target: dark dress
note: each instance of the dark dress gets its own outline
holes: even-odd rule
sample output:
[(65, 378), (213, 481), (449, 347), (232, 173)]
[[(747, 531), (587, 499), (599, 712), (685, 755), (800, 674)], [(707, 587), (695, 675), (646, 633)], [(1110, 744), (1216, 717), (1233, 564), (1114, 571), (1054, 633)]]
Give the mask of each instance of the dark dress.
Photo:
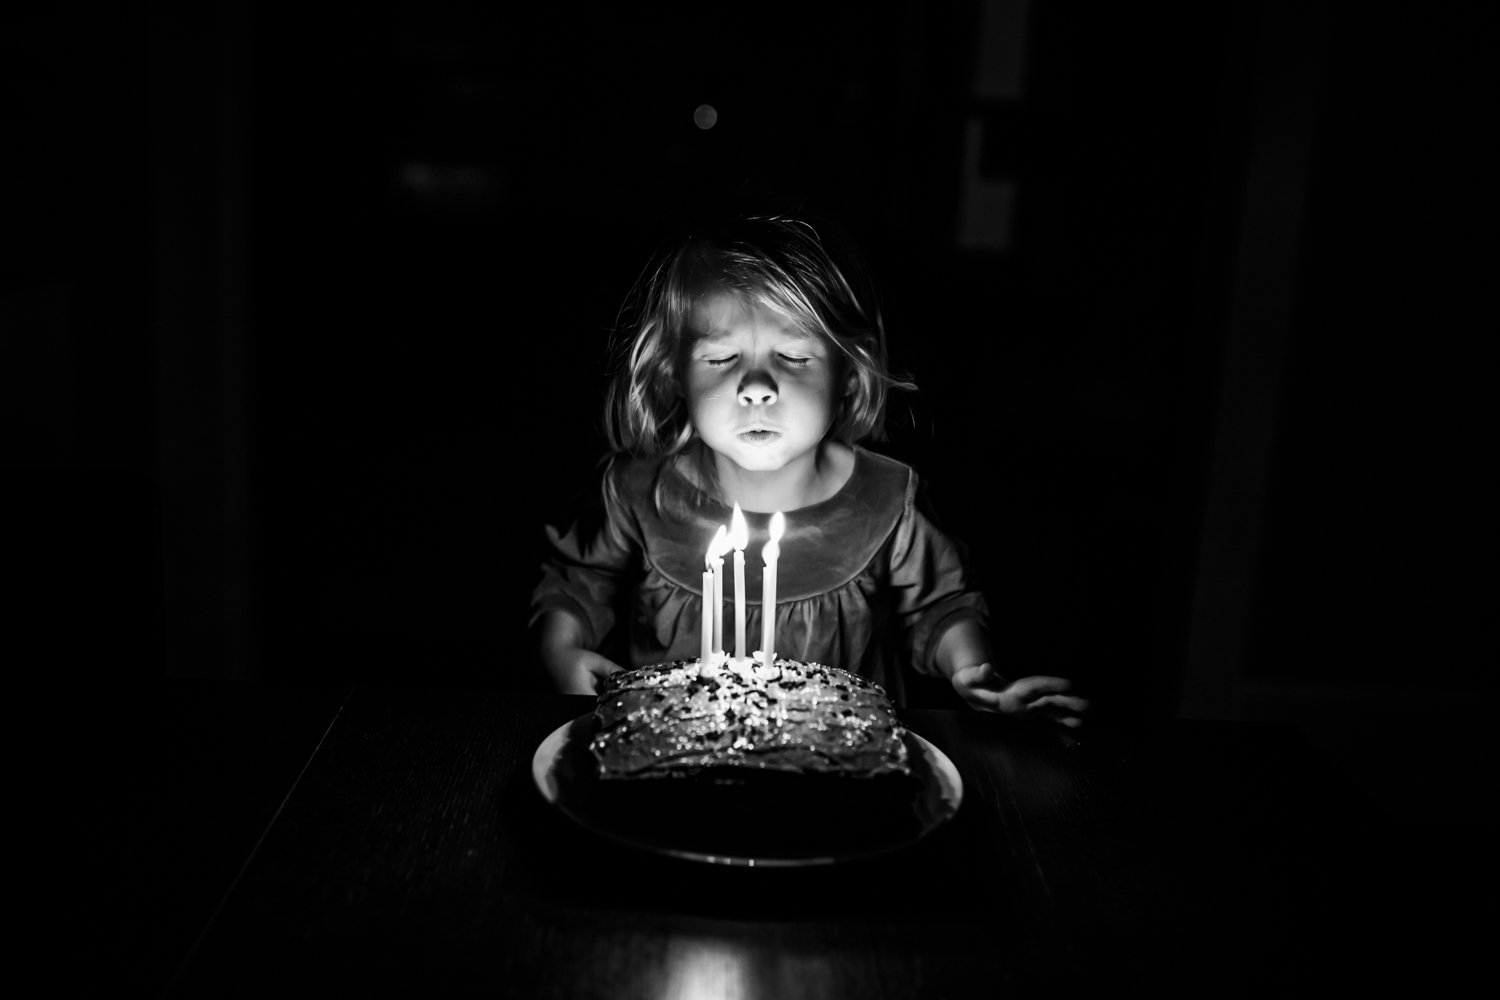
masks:
[[(962, 546), (939, 531), (924, 509), (914, 469), (895, 460), (857, 447), (851, 477), (831, 499), (787, 513), (778, 563), (775, 650), (777, 655), (852, 669), (878, 682), (900, 704), (905, 702), (904, 668), (936, 676), (936, 643), (948, 626), (962, 619), (987, 620), (984, 596), (969, 584)], [(552, 608), (570, 611), (586, 628), (589, 644), (629, 667), (698, 657), (700, 651), (702, 584), (706, 550), (719, 525), (729, 525), (732, 510), (710, 499), (696, 509), (672, 501), (691, 490), (677, 475), (666, 476), (664, 511), (684, 507), (681, 515), (660, 512), (653, 496), (662, 463), (620, 459), (609, 469), (613, 490), (601, 490), (597, 508), (583, 512), (565, 531), (547, 527), (551, 551), (532, 599), (531, 622)], [(767, 540), (770, 514), (746, 512), (751, 538), (745, 552), (747, 646), (757, 649), (761, 632), (761, 551)], [(724, 646), (733, 647), (733, 554), (725, 559)]]

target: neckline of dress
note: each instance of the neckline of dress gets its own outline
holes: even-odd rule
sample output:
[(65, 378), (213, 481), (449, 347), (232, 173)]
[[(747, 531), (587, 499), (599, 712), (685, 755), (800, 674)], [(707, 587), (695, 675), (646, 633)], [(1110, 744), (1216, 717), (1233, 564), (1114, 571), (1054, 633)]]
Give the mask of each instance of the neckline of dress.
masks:
[[(802, 515), (836, 503), (851, 493), (854, 483), (866, 474), (866, 450), (858, 445), (850, 445), (853, 456), (853, 463), (848, 476), (835, 492), (824, 499), (802, 507), (781, 511), (784, 516)], [(748, 520), (769, 522), (774, 513), (741, 510)], [(732, 511), (733, 504), (725, 504), (715, 497), (714, 502), (726, 511)]]

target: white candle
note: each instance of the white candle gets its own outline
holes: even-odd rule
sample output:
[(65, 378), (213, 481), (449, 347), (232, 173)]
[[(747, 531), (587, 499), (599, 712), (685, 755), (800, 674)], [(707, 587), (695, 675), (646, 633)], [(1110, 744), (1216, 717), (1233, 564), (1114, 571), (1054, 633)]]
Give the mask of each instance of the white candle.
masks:
[(702, 578), (702, 597), (700, 665), (708, 665), (712, 662), (713, 628), (712, 600), (713, 596), (713, 575), (711, 567), (705, 569)]
[(735, 659), (744, 659), (746, 655), (746, 601), (744, 567), (744, 549), (748, 543), (748, 525), (739, 505), (734, 503), (729, 540), (734, 549), (733, 567), (735, 588), (734, 603), (735, 627)]
[(712, 612), (712, 632), (713, 646), (711, 653), (715, 658), (723, 652), (722, 631), (723, 579), (723, 553), (728, 549), (726, 529), (721, 524), (711, 543), (707, 558), (711, 569), (712, 580), (711, 595), (706, 593), (705, 598), (711, 600)]
[(784, 532), (784, 515), (778, 511), (771, 517), (769, 529), (770, 539), (763, 548), (762, 553), (764, 566), (763, 575), (761, 651), (764, 665), (768, 668), (775, 665), (774, 643), (775, 639), (777, 573), (777, 563), (779, 556), (779, 541)]

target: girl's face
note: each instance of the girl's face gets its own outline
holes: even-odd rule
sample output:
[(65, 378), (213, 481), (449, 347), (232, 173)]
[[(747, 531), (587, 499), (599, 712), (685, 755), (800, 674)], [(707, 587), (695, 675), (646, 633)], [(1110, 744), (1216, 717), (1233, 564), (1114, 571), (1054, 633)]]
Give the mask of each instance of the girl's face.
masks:
[(835, 370), (827, 345), (814, 334), (802, 332), (786, 315), (719, 291), (698, 299), (691, 318), (692, 342), (688, 345), (683, 386), (691, 420), (700, 437), (720, 457), (747, 473), (804, 472), (816, 467), (817, 450), (836, 413)]

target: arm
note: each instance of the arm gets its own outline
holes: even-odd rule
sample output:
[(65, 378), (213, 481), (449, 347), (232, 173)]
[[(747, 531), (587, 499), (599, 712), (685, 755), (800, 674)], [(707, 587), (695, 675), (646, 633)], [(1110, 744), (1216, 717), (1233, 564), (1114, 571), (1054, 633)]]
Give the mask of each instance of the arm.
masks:
[(550, 551), (543, 561), (541, 579), (531, 595), (530, 629), (543, 674), (550, 686), (563, 693), (593, 694), (600, 679), (621, 668), (597, 651), (616, 624), (616, 600), (632, 586), (638, 564), (641, 541), (629, 513), (616, 491), (605, 488), (607, 480), (595, 496), (583, 504), (572, 523), (563, 531), (549, 525), (545, 530)]
[(547, 675), (558, 692), (570, 694), (594, 694), (604, 677), (623, 668), (586, 646), (586, 627), (572, 614), (559, 608), (544, 613), (537, 623), (538, 652)]
[(964, 702), (974, 709), (1024, 718), (1033, 717), (1050, 718), (1068, 727), (1078, 727), (1089, 702), (1070, 693), (1071, 682), (1061, 677), (1031, 676), (1010, 680), (995, 671), (986, 622), (987, 604), (969, 579), (964, 546), (937, 528), (913, 479), (908, 485), (906, 507), (893, 550), (891, 580), (897, 596), (897, 613), (906, 623), (911, 637), (913, 666), (920, 672), (945, 676)]
[(937, 667), (949, 680), (958, 695), (973, 708), (1023, 718), (1049, 718), (1065, 726), (1078, 727), (1089, 705), (1086, 699), (1070, 694), (1071, 682), (1064, 678), (1040, 675), (1008, 680), (993, 668), (987, 630), (975, 619), (963, 619), (954, 623), (940, 637), (935, 657)]

